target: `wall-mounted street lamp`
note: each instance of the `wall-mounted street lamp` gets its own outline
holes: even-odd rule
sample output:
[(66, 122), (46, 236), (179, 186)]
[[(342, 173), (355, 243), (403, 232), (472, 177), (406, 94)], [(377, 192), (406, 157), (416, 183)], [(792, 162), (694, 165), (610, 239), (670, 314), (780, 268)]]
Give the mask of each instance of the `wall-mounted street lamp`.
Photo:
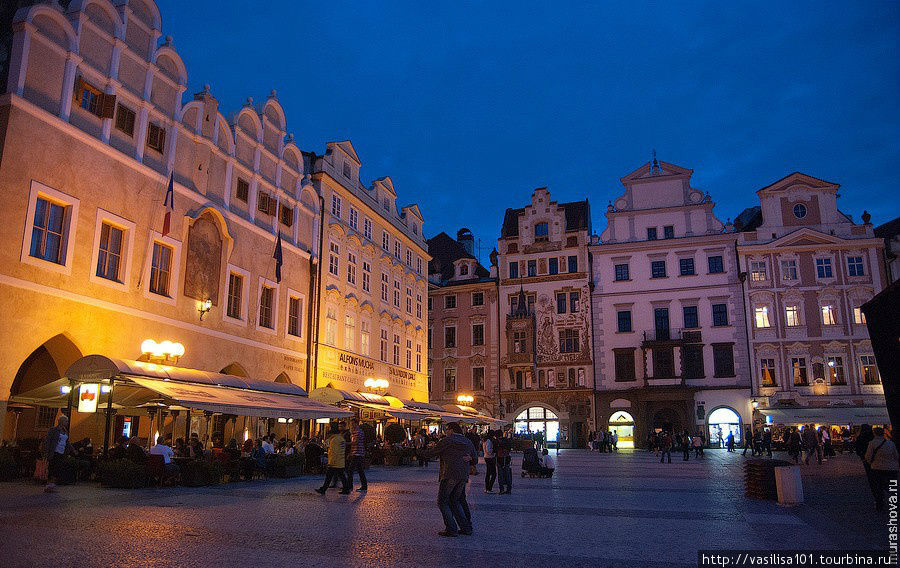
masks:
[(141, 353), (145, 356), (152, 362), (169, 363), (175, 364), (179, 358), (183, 356), (185, 352), (184, 346), (180, 343), (170, 341), (166, 340), (159, 343), (152, 339), (145, 339), (141, 345)]
[(470, 395), (458, 395), (457, 400), (460, 404), (467, 405), (471, 405), (474, 401), (474, 397)]
[(759, 405), (759, 401), (755, 399), (754, 398), (751, 402), (751, 405), (754, 410), (756, 410), (757, 409)]
[(212, 300), (208, 298), (198, 303), (198, 308), (200, 322), (203, 320), (203, 316), (211, 310), (212, 304)]

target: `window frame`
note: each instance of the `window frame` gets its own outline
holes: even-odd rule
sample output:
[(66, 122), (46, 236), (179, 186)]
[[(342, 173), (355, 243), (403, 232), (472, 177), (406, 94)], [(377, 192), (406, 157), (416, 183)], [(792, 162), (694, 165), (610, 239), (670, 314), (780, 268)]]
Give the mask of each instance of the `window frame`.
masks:
[[(728, 303), (716, 303), (711, 305), (711, 321), (713, 327), (726, 327), (730, 325), (730, 320), (728, 312)], [(724, 318), (725, 318), (723, 323), (717, 323), (717, 306), (724, 306)]]
[[(224, 276), (224, 283), (222, 288), (225, 292), (225, 305), (222, 314), (223, 321), (246, 327), (249, 319), (248, 315), (249, 303), (249, 289), (251, 277), (250, 272), (232, 264), (227, 264)], [(228, 314), (229, 310), (230, 277), (232, 273), (242, 277), (241, 297), (240, 300), (242, 317), (238, 319), (233, 317)]]
[[(708, 269), (708, 274), (721, 274), (725, 273), (724, 256), (722, 255), (710, 255), (707, 257)], [(714, 266), (713, 265), (714, 261), (718, 264), (717, 268), (721, 270), (713, 270)]]
[(616, 333), (633, 333), (633, 324), (632, 313), (630, 309), (617, 309), (616, 312)]
[[(667, 278), (667, 268), (665, 260), (651, 260), (651, 279), (656, 279)], [(657, 274), (657, 269), (661, 266), (662, 268), (661, 274)]]
[(693, 257), (684, 257), (679, 259), (679, 276), (686, 276), (697, 275), (696, 271), (695, 262)]
[[(94, 238), (92, 245), (92, 255), (89, 281), (126, 292), (129, 288), (132, 266), (136, 224), (129, 220), (102, 209), (98, 208), (96, 217)], [(99, 250), (103, 224), (108, 224), (123, 231), (123, 239), (119, 274), (120, 278), (117, 282), (97, 275), (97, 266), (99, 259)]]
[[(304, 328), (304, 324), (306, 321), (306, 295), (291, 288), (287, 288), (287, 300), (285, 303), (285, 323), (286, 321), (285, 335), (287, 338), (299, 341), (305, 339)], [(300, 312), (297, 317), (299, 334), (295, 334), (291, 333), (291, 300), (299, 300)]]
[[(148, 241), (145, 266), (143, 267), (142, 280), (147, 282), (147, 286), (141, 286), (144, 297), (167, 304), (176, 305), (180, 292), (180, 286), (181, 280), (180, 276), (181, 262), (182, 243), (168, 236), (164, 237), (159, 232), (151, 231)], [(152, 256), (154, 243), (160, 243), (173, 249), (172, 262), (170, 270), (170, 275), (169, 296), (162, 296), (150, 291), (150, 287), (152, 270)]]
[[(80, 200), (36, 181), (32, 180), (29, 195), (29, 200), (26, 214), (20, 262), (55, 272), (63, 273), (67, 275), (71, 274), (78, 217), (80, 205)], [(65, 208), (65, 216), (63, 221), (64, 239), (60, 247), (62, 258), (62, 263), (58, 263), (38, 257), (34, 257), (30, 254), (34, 224), (34, 219), (38, 197)]]
[[(254, 320), (255, 328), (259, 331), (272, 334), (277, 334), (278, 324), (279, 298), (279, 285), (273, 281), (263, 277), (258, 277), (258, 287), (256, 297), (257, 301)], [(263, 287), (272, 289), (272, 305), (270, 311), (271, 323), (271, 327), (262, 326), (260, 322)]]
[(628, 262), (624, 263), (614, 264), (614, 281), (619, 282), (630, 281), (630, 266)]

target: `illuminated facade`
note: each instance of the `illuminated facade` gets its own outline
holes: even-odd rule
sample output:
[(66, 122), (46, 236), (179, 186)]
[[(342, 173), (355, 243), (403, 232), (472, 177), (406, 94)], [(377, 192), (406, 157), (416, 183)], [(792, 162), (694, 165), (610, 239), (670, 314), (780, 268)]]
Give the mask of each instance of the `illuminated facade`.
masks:
[(323, 200), (321, 263), (317, 268), (321, 283), (318, 293), (314, 332), (319, 340), (314, 349), (315, 383), (311, 388), (329, 387), (350, 391), (366, 391), (366, 379), (383, 379), (388, 382), (387, 393), (398, 398), (428, 402), (426, 336), (428, 291), (426, 273), (429, 258), (423, 232), (423, 217), (416, 204), (399, 208), (393, 182), (387, 177), (377, 179), (368, 188), (359, 181), (361, 162), (351, 142), (328, 143), (325, 155), (312, 157), (311, 183)]
[[(311, 258), (318, 242), (314, 227), (319, 202), (301, 152), (288, 134), (285, 114), (274, 92), (257, 105), (250, 100), (228, 119), (207, 87), (183, 105), (188, 73), (170, 38), (161, 39), (161, 15), (152, 0), (69, 2), (66, 10), (51, 2), (20, 9), (14, 16), (12, 48), (5, 93), (0, 101), (0, 189), (4, 198), (0, 221), (7, 245), (0, 254), (0, 329), (6, 339), (0, 347), (0, 410), (6, 410), (8, 397), (60, 378), (73, 361), (90, 353), (137, 360), (144, 339), (177, 341), (186, 347), (179, 365), (307, 386)], [(3, 412), (7, 439), (18, 413), (18, 437), (40, 436), (56, 411)], [(100, 415), (75, 415), (73, 436), (90, 435), (100, 423)], [(168, 234), (164, 235), (165, 200), (170, 171), (175, 176)], [(281, 233), (283, 257), (281, 282), (276, 281), (274, 254), (277, 230)]]

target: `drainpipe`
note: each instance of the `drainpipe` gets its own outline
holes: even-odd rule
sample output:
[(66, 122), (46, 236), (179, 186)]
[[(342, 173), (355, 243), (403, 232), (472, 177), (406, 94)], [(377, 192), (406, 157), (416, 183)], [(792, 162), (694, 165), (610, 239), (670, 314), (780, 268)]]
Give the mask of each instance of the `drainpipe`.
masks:
[(593, 280), (593, 269), (592, 265), (593, 257), (592, 253), (588, 249), (588, 268), (590, 272), (588, 277), (589, 293), (587, 300), (589, 303), (589, 313), (590, 319), (588, 327), (590, 338), (590, 346), (592, 357), (591, 365), (593, 382), (591, 397), (593, 412), (595, 431), (600, 432), (598, 401), (597, 368), (597, 355), (593, 341), (594, 329), (594, 314), (592, 298), (595, 284)]
[(497, 383), (497, 401), (499, 418), (503, 419), (504, 414), (502, 402), (501, 387), (502, 376), (500, 366), (502, 345), (500, 340), (504, 335), (501, 329), (501, 307), (499, 265), (497, 268), (496, 294), (497, 292), (496, 308), (497, 318), (496, 322), (497, 336), (497, 353), (496, 357)]
[[(741, 298), (744, 309), (744, 326), (745, 344), (747, 351), (748, 360), (750, 372), (750, 385), (751, 399), (756, 397), (754, 377), (755, 358), (752, 352), (749, 339), (750, 332), (748, 299), (745, 288), (746, 272), (741, 272), (741, 264), (737, 242), (737, 238), (733, 243), (736, 263), (738, 271), (738, 277), (741, 287)], [(751, 407), (751, 430), (755, 433), (755, 415), (756, 409)]]

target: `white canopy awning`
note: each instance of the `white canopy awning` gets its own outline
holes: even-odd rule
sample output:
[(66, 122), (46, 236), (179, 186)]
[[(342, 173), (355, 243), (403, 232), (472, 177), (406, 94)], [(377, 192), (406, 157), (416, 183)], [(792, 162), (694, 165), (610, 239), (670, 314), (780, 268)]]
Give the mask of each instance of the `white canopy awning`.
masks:
[(810, 423), (832, 425), (866, 424), (877, 425), (889, 424), (890, 420), (886, 407), (845, 407), (835, 406), (833, 407), (808, 407), (760, 408), (759, 412), (771, 418), (773, 423), (789, 425)]

